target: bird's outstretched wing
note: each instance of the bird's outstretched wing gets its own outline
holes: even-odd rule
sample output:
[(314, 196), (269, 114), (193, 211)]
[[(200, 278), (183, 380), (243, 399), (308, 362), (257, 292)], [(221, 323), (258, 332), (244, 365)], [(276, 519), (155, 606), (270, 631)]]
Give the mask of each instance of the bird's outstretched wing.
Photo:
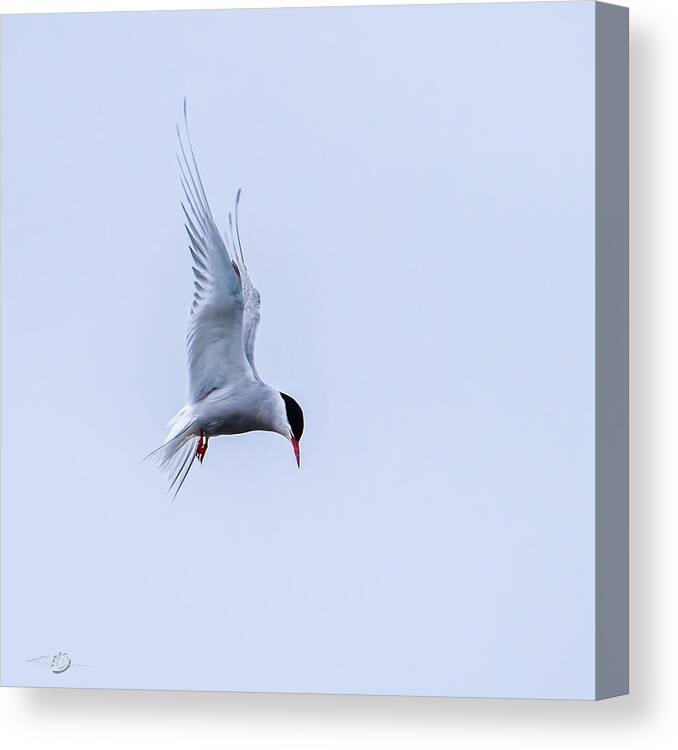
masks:
[(252, 380), (253, 373), (245, 355), (244, 344), (244, 296), (237, 266), (233, 263), (212, 215), (197, 165), (188, 130), (186, 103), (184, 99), (184, 122), (188, 153), (178, 126), (179, 151), (177, 157), (181, 172), (181, 181), (186, 201), (181, 204), (185, 215), (195, 278), (194, 291), (187, 336), (187, 348), (189, 379), (189, 401), (195, 402), (203, 398), (211, 391), (242, 379)]
[(233, 215), (229, 212), (229, 222), (230, 240), (235, 258), (235, 262), (240, 280), (244, 306), (243, 315), (243, 343), (245, 354), (255, 378), (261, 382), (261, 379), (257, 371), (254, 360), (254, 351), (257, 328), (260, 318), (260, 293), (252, 284), (244, 258), (240, 236), (238, 220), (238, 210), (242, 190), (239, 189), (236, 196), (235, 209), (235, 232), (234, 227)]

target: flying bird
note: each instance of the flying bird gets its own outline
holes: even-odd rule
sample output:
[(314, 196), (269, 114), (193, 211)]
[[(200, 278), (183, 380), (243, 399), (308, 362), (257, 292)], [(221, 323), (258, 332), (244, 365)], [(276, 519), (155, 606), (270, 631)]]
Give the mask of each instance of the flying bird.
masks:
[(221, 235), (212, 214), (202, 182), (190, 137), (184, 99), (184, 125), (186, 144), (177, 125), (178, 146), (177, 157), (185, 200), (181, 202), (193, 265), (194, 293), (190, 310), (186, 342), (189, 387), (187, 402), (170, 423), (170, 430), (163, 444), (150, 454), (169, 475), (175, 498), (196, 459), (203, 464), (210, 438), (256, 431), (267, 431), (279, 434), (292, 443), (297, 465), (300, 466), (300, 442), (304, 427), (303, 411), (295, 399), (265, 383), (258, 374), (254, 359), (255, 338), (260, 317), (260, 294), (252, 284), (244, 258), (240, 236), (238, 217), (241, 189), (236, 193), (234, 212), (228, 214), (228, 234)]

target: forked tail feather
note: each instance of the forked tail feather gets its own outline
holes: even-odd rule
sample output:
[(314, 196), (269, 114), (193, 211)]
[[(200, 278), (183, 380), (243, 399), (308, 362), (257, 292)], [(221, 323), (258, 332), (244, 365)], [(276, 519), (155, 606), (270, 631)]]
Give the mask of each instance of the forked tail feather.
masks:
[(164, 443), (159, 447), (146, 456), (144, 460), (151, 459), (155, 461), (163, 472), (167, 473), (170, 480), (169, 493), (176, 487), (172, 499), (176, 498), (195, 460), (199, 437), (195, 434), (194, 429), (196, 418), (188, 414), (185, 407), (172, 419), (170, 431)]

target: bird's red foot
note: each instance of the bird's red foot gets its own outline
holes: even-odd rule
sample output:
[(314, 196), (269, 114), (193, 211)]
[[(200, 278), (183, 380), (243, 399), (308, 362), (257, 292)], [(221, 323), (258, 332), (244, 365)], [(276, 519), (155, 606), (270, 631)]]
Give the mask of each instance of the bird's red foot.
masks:
[(208, 436), (201, 429), (200, 434), (199, 443), (196, 452), (196, 456), (202, 465), (208, 446)]

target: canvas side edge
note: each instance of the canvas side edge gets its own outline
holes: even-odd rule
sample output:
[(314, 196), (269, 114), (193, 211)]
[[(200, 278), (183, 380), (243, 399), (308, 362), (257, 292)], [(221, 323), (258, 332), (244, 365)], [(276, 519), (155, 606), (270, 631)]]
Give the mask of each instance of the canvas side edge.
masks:
[(596, 2), (595, 11), (596, 60), (595, 65), (595, 113), (596, 175), (595, 190), (596, 358), (595, 365), (596, 419), (595, 442), (596, 449), (595, 572), (595, 698), (603, 699), (628, 693), (629, 687), (629, 392), (629, 104), (628, 8)]
[[(0, 422), (0, 687), (8, 687), (9, 683), (5, 676), (4, 661), (4, 614), (5, 610), (4, 601), (4, 570), (3, 566), (4, 546), (4, 505), (3, 480), (4, 474), (2, 442), (3, 433), (1, 420)], [(3, 132), (5, 49), (5, 14), (0, 14), (0, 295), (3, 290), (4, 261), (2, 244), (3, 212), (3, 186), (2, 182), (3, 170)], [(2, 338), (2, 308), (0, 304), (0, 421), (3, 413), (2, 394), (3, 358), (4, 348)]]

